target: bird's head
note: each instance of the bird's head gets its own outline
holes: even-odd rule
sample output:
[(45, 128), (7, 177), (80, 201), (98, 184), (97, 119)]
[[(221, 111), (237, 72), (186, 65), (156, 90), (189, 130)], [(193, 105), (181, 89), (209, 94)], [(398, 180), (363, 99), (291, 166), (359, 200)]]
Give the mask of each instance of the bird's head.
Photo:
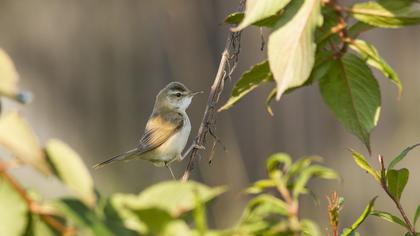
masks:
[(193, 97), (198, 94), (203, 92), (194, 92), (187, 88), (186, 86), (179, 82), (171, 82), (157, 94), (156, 103), (155, 107), (163, 108), (167, 108), (172, 110), (183, 111), (187, 109), (190, 104)]

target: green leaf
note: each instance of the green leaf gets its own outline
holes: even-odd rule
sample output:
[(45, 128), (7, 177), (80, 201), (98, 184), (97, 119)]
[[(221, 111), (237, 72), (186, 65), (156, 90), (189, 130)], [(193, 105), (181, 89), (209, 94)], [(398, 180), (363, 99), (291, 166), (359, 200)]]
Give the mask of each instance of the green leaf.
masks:
[(329, 168), (323, 166), (317, 165), (312, 165), (302, 170), (300, 174), (297, 178), (294, 184), (293, 189), (293, 197), (296, 198), (302, 193), (305, 193), (305, 187), (308, 181), (313, 177), (317, 177), (325, 179), (333, 179), (338, 178), (338, 174), (336, 172)]
[(383, 0), (376, 2), (367, 2), (355, 4), (350, 10), (353, 16), (358, 20), (363, 22), (377, 27), (394, 28), (417, 24), (420, 23), (420, 15), (419, 4), (412, 0)]
[(241, 23), (236, 27), (231, 30), (235, 31), (239, 31), (252, 24), (277, 14), (281, 10), (291, 1), (289, 0), (247, 0), (246, 5), (245, 16)]
[(268, 81), (272, 80), (272, 75), (267, 61), (265, 61), (253, 66), (250, 70), (245, 72), (242, 76), (240, 80), (238, 80), (233, 89), (231, 97), (229, 99), (218, 111), (222, 111), (227, 110), (243, 98), (247, 94), (255, 89), (260, 85)]
[(411, 150), (419, 146), (420, 146), (420, 142), (419, 144), (417, 144), (410, 146), (405, 149), (397, 156), (392, 160), (388, 166), (388, 169), (392, 169), (393, 168), (401, 161), (402, 161)]
[[(148, 229), (147, 225), (139, 219), (137, 214), (130, 209), (127, 203), (129, 202), (133, 202), (137, 200), (137, 196), (132, 194), (124, 194), (119, 193), (112, 195), (105, 208), (105, 213), (107, 225), (112, 228), (116, 228), (110, 223), (115, 223), (116, 220), (122, 222), (124, 226), (123, 229), (126, 229), (134, 231), (141, 235), (145, 235), (147, 233)], [(121, 233), (116, 234), (120, 235)]]
[(193, 214), (195, 226), (200, 235), (205, 235), (208, 229), (207, 222), (206, 211), (204, 203), (201, 200), (199, 195), (197, 191), (195, 193), (195, 208)]
[(25, 236), (60, 236), (61, 234), (46, 223), (37, 215), (31, 214), (30, 217), (30, 222), (28, 227), (24, 235)]
[(359, 138), (366, 146), (370, 153), (370, 144), (369, 137), (372, 130), (377, 124), (380, 112), (380, 93), (379, 86), (370, 69), (362, 59), (352, 54), (345, 54), (342, 58), (334, 61), (327, 76), (320, 81), (320, 88), (323, 99), (336, 116), (336, 117), (345, 127)]
[(132, 211), (137, 215), (137, 216), (147, 227), (146, 235), (154, 236), (155, 235), (162, 235), (162, 234), (164, 230), (169, 224), (175, 220), (175, 218), (174, 217), (170, 215), (170, 213), (163, 209), (155, 208), (150, 208), (146, 209), (141, 209)]
[(263, 179), (265, 180), (260, 180), (254, 183), (251, 187), (247, 188), (246, 192), (252, 194), (256, 194), (260, 193), (266, 189), (269, 188), (275, 187), (276, 185), (274, 181), (270, 179)]
[(19, 236), (23, 234), (28, 223), (28, 208), (26, 203), (18, 193), (2, 175), (0, 175), (0, 235), (15, 236)]
[(282, 175), (282, 171), (280, 169), (280, 165), (283, 165), (282, 170), (287, 170), (290, 166), (292, 163), (291, 157), (288, 154), (284, 153), (277, 153), (272, 155), (268, 158), (268, 159), (266, 164), (268, 173), (271, 178), (278, 178)]
[(387, 212), (379, 211), (372, 211), (370, 214), (374, 216), (376, 216), (383, 219), (393, 223), (395, 223), (407, 228), (407, 224), (402, 220), (398, 217)]
[(238, 24), (244, 19), (245, 15), (244, 13), (240, 12), (235, 12), (230, 14), (225, 18), (224, 22), (228, 24)]
[[(279, 18), (280, 18), (281, 14), (278, 13), (278, 14), (273, 15), (266, 18), (253, 23), (252, 25), (258, 26), (261, 27), (270, 27), (270, 28), (274, 27)], [(237, 25), (238, 24), (244, 19), (245, 15), (244, 13), (240, 12), (234, 12), (227, 16), (226, 20), (225, 18), (225, 23)]]
[(46, 175), (50, 175), (50, 170), (46, 161), (44, 154), (35, 134), (27, 122), (23, 118), (19, 113), (15, 112), (10, 112), (5, 114), (0, 117), (0, 145), (4, 146), (8, 150), (18, 159), (24, 163), (29, 164), (34, 167), (41, 172)]
[[(166, 225), (161, 235), (162, 236), (192, 236), (192, 232), (191, 231), (186, 223), (180, 220), (170, 222), (168, 225)], [(201, 235), (208, 236), (208, 234), (198, 234), (196, 235)]]
[(303, 219), (302, 221), (301, 219), (302, 234), (304, 236), (319, 236), (321, 235), (319, 229), (319, 228), (316, 223), (313, 222), (309, 220)]
[(341, 235), (342, 236), (348, 236), (352, 235), (355, 231), (360, 225), (369, 215), (373, 210), (374, 204), (377, 198), (378, 197), (374, 197), (369, 203), (366, 207), (364, 211), (359, 217), (352, 225), (350, 228), (345, 229)]
[(413, 220), (413, 225), (415, 226), (417, 221), (420, 216), (420, 205), (419, 205), (416, 210)]
[(363, 23), (363, 22), (358, 21), (352, 25), (348, 30), (348, 33), (351, 38), (356, 38), (362, 33), (370, 30), (375, 29), (375, 27), (368, 24)]
[(54, 203), (54, 205), (58, 212), (62, 215), (67, 219), (68, 219), (76, 225), (78, 229), (82, 231), (81, 235), (85, 235), (94, 236), (98, 235), (105, 236), (110, 236), (115, 235), (107, 227), (102, 220), (92, 210), (88, 208), (80, 201), (76, 199), (62, 199)]
[(350, 45), (350, 47), (354, 50), (370, 65), (374, 67), (380, 71), (394, 83), (397, 87), (399, 92), (399, 96), (401, 95), (403, 88), (400, 80), (398, 76), (394, 71), (390, 65), (386, 63), (383, 59), (379, 54), (375, 47), (367, 42), (359, 39), (355, 39)]
[(392, 169), (388, 170), (386, 175), (387, 179), (387, 185), (390, 192), (395, 198), (399, 200), (404, 189), (408, 181), (409, 176), (409, 172), (408, 169), (404, 168), (399, 170)]
[(64, 184), (68, 187), (81, 198), (84, 203), (88, 206), (93, 207), (96, 201), (96, 196), (94, 191), (94, 187), (92, 178), (90, 174), (79, 155), (67, 145), (59, 140), (53, 139), (48, 141), (46, 148), (47, 156), (55, 171), (57, 176), (62, 180)]
[(267, 194), (262, 194), (250, 200), (241, 218), (241, 224), (254, 223), (261, 221), (266, 218), (270, 216), (275, 215), (288, 216), (288, 207), (286, 203), (280, 199)]
[(14, 64), (12, 60), (4, 50), (0, 48), (0, 96), (5, 96), (15, 100), (24, 104), (30, 102), (31, 98), (31, 94), (29, 92), (19, 91), (18, 84), (19, 76), (17, 72)]
[(309, 77), (315, 61), (315, 55), (316, 45), (314, 42), (314, 34), (316, 27), (322, 24), (322, 17), (320, 4), (319, 0), (296, 0), (291, 2), (280, 19), (274, 30), (269, 37), (268, 44), (268, 56), (270, 67), (277, 84), (277, 93), (276, 97), (277, 101), (287, 89), (302, 85)]
[(196, 194), (204, 203), (211, 200), (225, 191), (225, 187), (216, 187), (212, 188), (196, 182), (190, 181), (186, 182), (170, 181), (166, 181), (152, 186), (141, 192), (138, 196), (127, 199), (121, 199), (127, 207), (133, 210), (139, 210), (152, 208), (156, 208), (164, 210), (170, 213), (171, 216), (176, 217), (195, 208), (195, 200)]
[(358, 166), (365, 170), (366, 171), (375, 178), (376, 181), (380, 182), (380, 177), (379, 172), (372, 168), (366, 160), (364, 156), (360, 153), (354, 150), (350, 150), (352, 153), (353, 158)]

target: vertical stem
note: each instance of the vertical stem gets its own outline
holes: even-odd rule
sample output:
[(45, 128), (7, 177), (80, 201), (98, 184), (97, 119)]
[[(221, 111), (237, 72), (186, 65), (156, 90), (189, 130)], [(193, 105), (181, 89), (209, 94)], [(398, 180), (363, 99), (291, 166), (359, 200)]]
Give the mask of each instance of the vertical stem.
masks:
[(381, 185), (384, 190), (391, 199), (395, 204), (404, 220), (407, 225), (407, 228), (411, 234), (411, 235), (415, 236), (416, 234), (415, 228), (412, 223), (411, 223), (400, 202), (399, 199), (395, 198), (390, 192), (387, 185), (386, 180), (385, 170), (383, 157), (380, 154), (378, 158), (380, 164), (381, 170)]

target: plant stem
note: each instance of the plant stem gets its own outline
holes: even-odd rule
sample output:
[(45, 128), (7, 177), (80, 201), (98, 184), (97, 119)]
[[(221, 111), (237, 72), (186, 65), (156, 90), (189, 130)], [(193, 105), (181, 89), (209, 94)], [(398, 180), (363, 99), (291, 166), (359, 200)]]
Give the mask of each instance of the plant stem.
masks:
[(380, 164), (381, 172), (381, 186), (387, 194), (395, 204), (404, 220), (407, 225), (407, 229), (409, 230), (410, 234), (414, 236), (416, 235), (416, 231), (415, 228), (412, 223), (411, 223), (400, 202), (399, 199), (395, 198), (390, 192), (387, 185), (386, 181), (384, 161), (382, 156), (380, 154), (378, 158)]
[(0, 161), (0, 176), (2, 177), (12, 186), (25, 202), (27, 204), (28, 208), (32, 213), (40, 216), (43, 221), (62, 234), (60, 235), (70, 236), (75, 234), (75, 228), (67, 227), (60, 222), (51, 215), (45, 212), (42, 212), (42, 207), (40, 207), (38, 203), (34, 202), (27, 194), (23, 187), (10, 175), (7, 172), (8, 165)]

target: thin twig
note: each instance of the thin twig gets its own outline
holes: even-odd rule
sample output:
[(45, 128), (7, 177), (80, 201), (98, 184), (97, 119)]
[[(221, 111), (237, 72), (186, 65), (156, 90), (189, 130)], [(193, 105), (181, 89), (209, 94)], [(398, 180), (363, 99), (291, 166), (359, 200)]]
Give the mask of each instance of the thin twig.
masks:
[[(231, 77), (232, 74), (236, 67), (240, 50), (240, 44), (241, 32), (230, 32), (225, 45), (221, 58), (216, 76), (212, 85), (202, 120), (196, 137), (194, 140), (190, 154), (188, 163), (186, 169), (183, 174), (182, 178), (183, 182), (188, 180), (194, 167), (194, 163), (197, 158), (199, 149), (198, 147), (203, 147), (206, 143), (206, 138), (213, 128), (214, 131), (216, 120), (216, 115), (217, 111), (216, 107), (224, 87), (224, 80)], [(246, 1), (241, 0), (239, 8), (242, 10)]]
[(9, 166), (7, 163), (0, 162), (0, 176), (4, 178), (15, 190), (21, 197), (27, 205), (29, 210), (34, 214), (36, 214), (40, 216), (42, 220), (56, 230), (62, 235), (70, 236), (71, 235), (75, 235), (75, 229), (71, 227), (67, 227), (48, 213), (43, 211), (41, 206), (30, 198), (27, 193), (24, 189), (12, 176), (7, 173), (7, 170)]
[(399, 200), (391, 194), (388, 188), (386, 180), (386, 174), (385, 176), (386, 171), (383, 158), (380, 154), (378, 157), (378, 159), (380, 164), (381, 172), (381, 185), (384, 190), (391, 199), (395, 204), (404, 220), (407, 225), (407, 229), (409, 230), (411, 235), (415, 236), (416, 234), (415, 228), (407, 216)]

